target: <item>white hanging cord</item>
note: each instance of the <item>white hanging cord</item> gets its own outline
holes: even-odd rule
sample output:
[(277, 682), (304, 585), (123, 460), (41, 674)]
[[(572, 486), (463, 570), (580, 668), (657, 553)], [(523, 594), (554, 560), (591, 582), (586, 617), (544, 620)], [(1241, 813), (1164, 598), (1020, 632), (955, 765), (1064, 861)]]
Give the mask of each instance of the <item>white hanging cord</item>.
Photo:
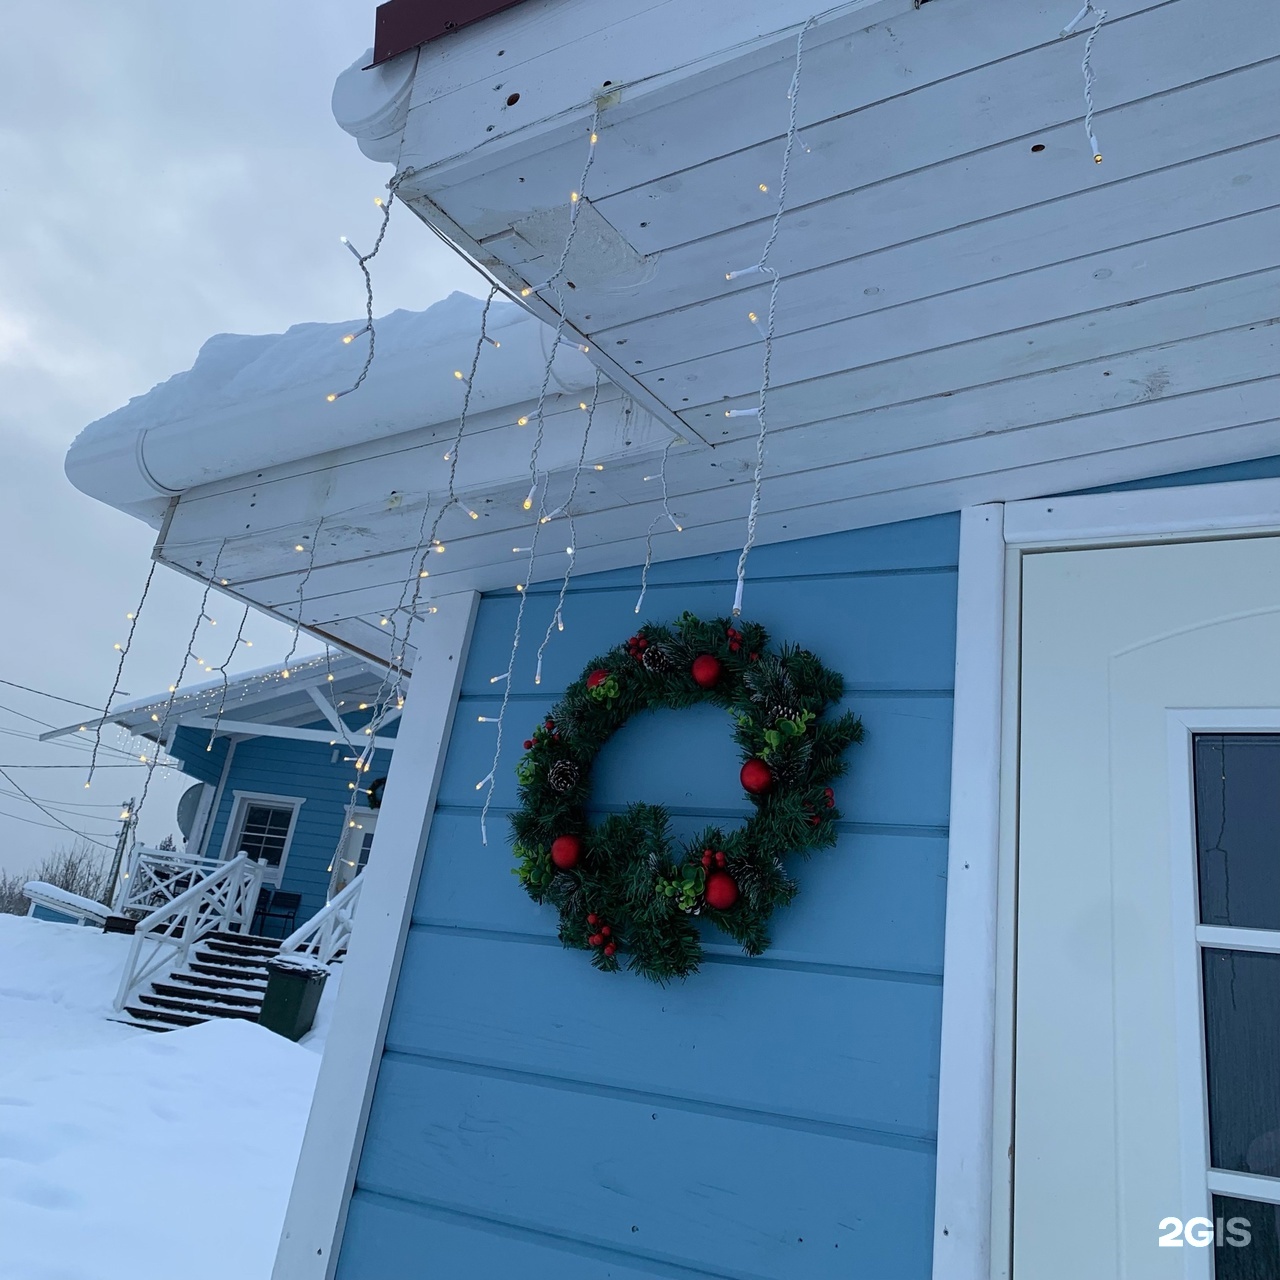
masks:
[(118, 691), (126, 659), (131, 647), (140, 615), (149, 593), (158, 562), (153, 558), (138, 602), (133, 611), (127, 615), (130, 625), (124, 645), (118, 645), (119, 657), (112, 685), (102, 712), (95, 727), (95, 736), (88, 773), (84, 786), (90, 788), (97, 766), (98, 755), (101, 748), (102, 730), (108, 719), (112, 703)]
[[(785, 208), (788, 177), (797, 134), (799, 92), (802, 73), (805, 35), (817, 18), (810, 17), (800, 29), (797, 39), (794, 69), (790, 85), (788, 126), (779, 181), (777, 205), (770, 232), (756, 266), (741, 271), (727, 273), (727, 279), (756, 270), (770, 276), (770, 290), (762, 366), (762, 375), (757, 412), (759, 425), (752, 493), (748, 516), (746, 538), (738, 561), (733, 616), (741, 615), (747, 560), (755, 541), (763, 477), (767, 431), (766, 407), (771, 378), (771, 365), (776, 328), (776, 312), (780, 276), (776, 269), (768, 265), (768, 258), (778, 237)], [(733, 410), (725, 416), (736, 416)]]
[[(282, 675), (288, 677), (290, 664), (296, 651), (299, 639), (305, 602), (305, 590), (314, 569), (317, 548), (325, 517), (321, 515), (310, 541), (308, 560), (305, 570), (300, 579), (297, 591), (297, 612), (294, 625), (291, 644), (283, 663)], [(302, 544), (295, 544), (295, 551), (303, 550)]]
[(213, 726), (206, 747), (207, 752), (211, 751), (219, 728), (224, 711), (229, 687), (228, 667), (234, 658), (238, 648), (242, 643), (250, 647), (252, 642), (243, 639), (243, 634), (250, 612), (250, 607), (246, 605), (229, 651), (222, 665), (210, 670), (216, 670), (222, 675), (222, 688)]
[(380, 251), (387, 229), (392, 207), (398, 186), (405, 175), (397, 175), (388, 184), (388, 195), (385, 200), (381, 197), (375, 197), (374, 203), (382, 210), (382, 220), (373, 248), (368, 254), (362, 255), (345, 236), (339, 237), (341, 241), (355, 257), (364, 278), (366, 293), (366, 326), (358, 333), (344, 336), (343, 342), (348, 343), (365, 332), (368, 336), (367, 353), (361, 371), (352, 385), (344, 390), (328, 394), (327, 400), (331, 403), (358, 390), (367, 376), (375, 357), (376, 331), (373, 313), (374, 305), (373, 283), (368, 264)]
[(1095, 14), (1095, 21), (1085, 43), (1083, 60), (1081, 65), (1084, 78), (1084, 90), (1085, 108), (1084, 126), (1095, 164), (1100, 164), (1103, 159), (1093, 128), (1094, 105), (1092, 91), (1096, 79), (1091, 62), (1093, 46), (1101, 28), (1107, 17), (1107, 11), (1094, 5), (1091, 0), (1086, 0), (1086, 4), (1062, 30), (1059, 35), (1064, 38), (1072, 35), (1090, 13)]
[[(537, 429), (530, 456), (531, 490), (523, 505), (530, 510), (538, 485), (538, 460), (545, 432), (545, 405), (556, 355), (563, 336), (566, 319), (565, 299), (558, 283), (568, 261), (578, 226), (578, 215), (585, 196), (586, 179), (591, 169), (599, 136), (601, 105), (598, 98), (593, 105), (588, 152), (578, 189), (570, 197), (570, 225), (556, 271), (538, 290), (549, 287), (555, 292), (557, 320), (545, 367), (536, 407)], [(482, 843), (487, 846), (487, 818), (496, 786), (496, 776), (501, 754), (506, 714), (510, 698), (514, 668), (520, 642), (528, 586), (532, 580), (540, 530), (563, 506), (550, 514), (546, 513), (547, 492), (545, 484), (538, 505), (538, 514), (532, 530), (525, 581), (519, 587), (520, 598), (509, 660), (505, 675), (503, 696), (498, 719), (494, 754), (490, 771), (476, 786), (477, 791), (487, 787), (480, 820)], [(535, 290), (527, 288), (520, 291), (523, 297)]]
[(660, 471), (663, 511), (654, 517), (649, 526), (646, 536), (646, 554), (642, 574), (641, 591), (633, 612), (639, 615), (647, 590), (647, 581), (652, 562), (652, 549), (654, 529), (664, 518), (669, 521), (677, 533), (683, 532), (683, 528), (676, 520), (670, 509), (666, 470), (669, 453), (675, 444), (682, 441), (673, 436), (668, 442), (663, 451)]
[[(189, 663), (194, 656), (194, 648), (200, 625), (207, 616), (206, 610), (210, 593), (215, 582), (218, 578), (220, 562), (228, 541), (224, 538), (221, 542), (211, 570), (210, 577), (206, 581), (195, 623), (191, 632), (177, 678), (170, 687), (169, 696), (163, 714), (156, 718), (158, 723), (158, 734), (162, 736), (168, 725), (169, 717)], [(162, 742), (157, 742), (155, 751), (144, 762), (148, 765), (146, 777), (139, 800), (133, 811), (136, 818), (141, 815), (163, 746)]]
[[(430, 495), (426, 497), (407, 576), (397, 606), (386, 616), (391, 632), (390, 660), (373, 701), (374, 711), (371, 722), (376, 732), (392, 709), (403, 697), (404, 662), (410, 643), (425, 580), (430, 575), (425, 566), (434, 547), (439, 546), (437, 535), (444, 516), (450, 509), (461, 504), (456, 491), (456, 479), (462, 442), (466, 427), (481, 353), (486, 345), (494, 345), (488, 335), (488, 318), (499, 287), (492, 284), (482, 308), (479, 328), (468, 371), (464, 378), (464, 394), (456, 431), (446, 456), (450, 463), (447, 498), (435, 514), (428, 531), (428, 520), (431, 515)], [(358, 773), (373, 752), (370, 744), (356, 761)], [(405, 622), (404, 636), (399, 631), (401, 617)]]
[[(560, 279), (564, 273), (577, 230), (578, 219), (585, 200), (585, 190), (588, 176), (594, 161), (596, 146), (599, 139), (599, 127), (601, 111), (600, 99), (594, 102), (590, 130), (589, 147), (577, 190), (570, 194), (570, 224), (565, 243), (555, 271), (540, 285), (527, 287), (521, 290), (521, 296), (526, 296), (550, 286)], [(556, 341), (553, 348), (562, 341), (562, 328), (557, 330)]]
[(576, 529), (572, 508), (583, 469), (592, 425), (598, 402), (602, 380), (602, 373), (597, 367), (583, 440), (569, 493), (563, 505), (568, 517), (570, 536), (570, 542), (567, 551), (569, 559), (562, 582), (557, 604), (537, 654), (535, 674), (535, 684), (540, 684), (544, 653), (557, 626), (563, 631), (563, 606), (575, 565), (577, 548)]

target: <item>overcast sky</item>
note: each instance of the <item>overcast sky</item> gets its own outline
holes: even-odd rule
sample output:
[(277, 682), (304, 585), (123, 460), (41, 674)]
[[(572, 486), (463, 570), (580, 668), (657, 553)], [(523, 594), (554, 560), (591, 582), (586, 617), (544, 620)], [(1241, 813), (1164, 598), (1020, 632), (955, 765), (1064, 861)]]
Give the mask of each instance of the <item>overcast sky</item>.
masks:
[[(62, 475), (65, 451), (80, 428), (192, 363), (201, 344), (214, 333), (275, 333), (297, 322), (345, 320), (363, 311), (363, 282), (339, 235), (370, 242), (379, 215), (372, 202), (392, 171), (367, 160), (332, 120), (329, 103), (334, 78), (372, 42), (374, 0), (225, 0), (207, 6), (140, 0), (114, 6), (88, 0), (46, 0), (8, 9), (0, 57), (0, 582), (6, 625), (0, 633), (0, 679), (98, 707), (106, 700), (127, 622), (145, 578), (153, 535), (148, 528), (77, 493)], [(141, 790), (145, 767), (111, 768), (85, 792), (83, 743), (38, 745), (39, 721), (62, 725), (90, 712), (1, 684), (0, 767), (70, 826), (110, 843), (120, 802)], [(455, 288), (478, 289), (472, 272), (401, 208), (376, 263), (376, 311), (426, 307)], [(198, 609), (198, 588), (162, 567), (144, 612), (121, 686), (132, 697), (166, 689), (178, 673)], [(24, 870), (71, 836), (0, 780), (0, 869)], [(175, 830), (174, 805), (187, 781), (157, 774), (141, 820), (141, 836), (150, 843)], [(233, 671), (283, 658), (290, 640), (287, 630), (258, 618), (246, 632), (255, 644)], [(221, 660), (227, 644), (205, 629), (200, 642)]]

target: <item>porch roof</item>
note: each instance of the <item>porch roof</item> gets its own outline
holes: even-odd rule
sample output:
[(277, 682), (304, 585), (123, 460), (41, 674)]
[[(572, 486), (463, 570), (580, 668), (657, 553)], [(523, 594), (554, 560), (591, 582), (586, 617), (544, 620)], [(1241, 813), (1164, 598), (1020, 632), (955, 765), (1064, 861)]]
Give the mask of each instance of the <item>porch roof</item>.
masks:
[[(387, 700), (382, 684), (382, 673), (356, 657), (342, 654), (327, 658), (324, 654), (302, 659), (285, 668), (278, 664), (246, 673), (223, 683), (221, 678), (192, 685), (173, 694), (160, 693), (125, 703), (102, 718), (78, 722), (41, 734), (42, 741), (94, 729), (99, 724), (117, 724), (137, 736), (168, 746), (178, 726), (210, 727), (217, 723), (219, 734), (235, 736), (281, 736), (340, 742), (349, 734), (358, 732), (368, 717), (360, 712)], [(383, 720), (383, 727), (393, 723), (399, 710), (394, 708)], [(327, 728), (311, 732), (304, 727), (327, 721)], [(390, 746), (391, 740), (379, 739), (378, 746)]]

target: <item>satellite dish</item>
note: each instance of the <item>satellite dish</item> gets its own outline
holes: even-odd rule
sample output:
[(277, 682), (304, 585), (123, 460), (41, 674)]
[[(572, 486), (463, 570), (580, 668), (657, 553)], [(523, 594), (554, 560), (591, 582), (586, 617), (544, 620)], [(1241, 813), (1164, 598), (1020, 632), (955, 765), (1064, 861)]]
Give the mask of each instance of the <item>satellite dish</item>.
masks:
[(177, 804), (176, 817), (177, 822), (184, 839), (190, 839), (195, 819), (206, 784), (202, 783), (195, 783), (184, 792)]

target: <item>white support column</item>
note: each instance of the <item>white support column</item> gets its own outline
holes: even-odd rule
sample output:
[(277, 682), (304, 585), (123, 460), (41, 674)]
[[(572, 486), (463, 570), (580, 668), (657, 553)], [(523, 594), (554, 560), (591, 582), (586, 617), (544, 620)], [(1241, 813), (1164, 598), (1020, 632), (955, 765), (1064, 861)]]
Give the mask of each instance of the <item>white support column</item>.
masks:
[(476, 591), (435, 598), (437, 612), (423, 630), (375, 834), (339, 995), (312, 1106), (273, 1273), (273, 1280), (330, 1280), (335, 1269), (396, 984), (479, 599)]
[(957, 615), (957, 638), (944, 967), (933, 1269), (934, 1280), (990, 1280), (990, 1244), (996, 944), (1005, 551), (1002, 505), (993, 504), (963, 510), (961, 521)]

